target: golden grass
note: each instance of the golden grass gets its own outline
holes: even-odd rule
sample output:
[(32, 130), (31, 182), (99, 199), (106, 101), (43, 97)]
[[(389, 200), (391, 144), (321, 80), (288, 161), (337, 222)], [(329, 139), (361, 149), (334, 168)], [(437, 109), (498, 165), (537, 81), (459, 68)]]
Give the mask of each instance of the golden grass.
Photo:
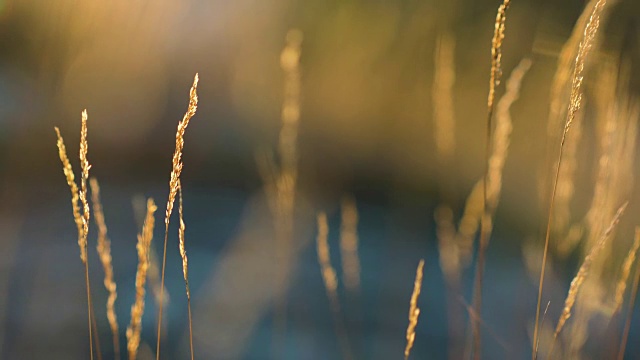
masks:
[[(552, 92), (562, 94), (561, 86), (571, 79), (569, 99), (550, 196), (547, 225), (540, 277), (531, 357), (537, 357), (541, 337), (539, 332), (550, 304), (539, 322), (541, 300), (551, 230), (559, 230), (557, 234), (579, 242), (586, 228), (592, 244), (570, 286), (548, 353), (552, 356), (556, 341), (570, 318), (580, 331), (570, 335), (578, 342), (586, 339), (588, 315), (581, 317), (581, 304), (590, 286), (604, 289), (598, 281), (603, 268), (599, 260), (609, 259), (607, 245), (628, 204), (613, 210), (632, 180), (623, 174), (632, 164), (637, 131), (633, 116), (637, 111), (626, 98), (618, 99), (614, 90), (596, 99), (599, 136), (598, 169), (591, 206), (583, 222), (568, 227), (569, 206), (573, 193), (577, 154), (580, 149), (577, 141), (569, 143), (569, 135), (579, 136), (585, 65), (596, 37), (606, 0), (594, 0), (589, 3), (577, 26), (584, 26), (580, 43), (565, 46)], [(496, 93), (502, 77), (501, 61), (507, 10), (511, 1), (504, 0), (497, 13), (492, 43), (491, 74), (487, 109), (486, 170), (469, 196), (457, 232), (452, 208), (446, 204), (436, 208), (435, 218), (442, 271), (449, 286), (459, 282), (464, 262), (470, 261), (475, 235), (480, 231), (472, 306), (466, 304), (463, 297), (458, 295), (468, 312), (473, 336), (473, 355), (476, 360), (481, 357), (482, 294), (485, 254), (492, 234), (494, 217), (502, 189), (502, 175), (509, 149), (512, 124), (509, 108), (518, 99), (522, 80), (531, 65), (531, 60), (523, 59), (507, 81), (505, 95), (496, 103)], [(280, 62), (285, 75), (285, 86), (277, 165), (273, 160), (262, 163), (267, 196), (274, 220), (277, 259), (281, 267), (275, 277), (276, 285), (285, 287), (293, 248), (294, 206), (298, 174), (297, 141), (300, 116), (300, 53), (302, 34), (295, 29), (287, 34), (287, 44), (281, 54)], [(196, 114), (198, 73), (191, 88), (189, 106), (177, 130), (165, 217), (165, 239), (158, 299), (159, 307), (156, 358), (160, 358), (166, 255), (170, 218), (178, 196), (179, 246), (188, 306), (190, 353), (194, 360), (191, 300), (186, 249), (181, 176), (185, 132), (190, 120)], [(98, 340), (89, 281), (87, 248), (90, 214), (87, 185), (89, 174), (87, 131), (87, 113), (83, 111), (79, 156), (81, 167), (80, 185), (76, 184), (73, 172), (62, 137), (57, 129), (59, 155), (72, 196), (74, 220), (77, 226), (81, 260), (85, 266), (91, 359)], [(455, 146), (455, 118), (453, 114), (452, 89), (455, 78), (453, 59), (455, 42), (446, 34), (438, 39), (435, 77), (433, 90), (436, 151), (441, 165), (452, 159)], [(138, 238), (137, 250), (139, 261), (136, 277), (136, 299), (131, 309), (131, 322), (126, 332), (129, 359), (136, 359), (140, 343), (141, 324), (145, 303), (145, 284), (151, 270), (151, 242), (153, 238), (155, 203), (149, 198), (144, 224)], [(334, 318), (335, 331), (345, 358), (352, 358), (346, 330), (341, 317), (338, 276), (332, 264), (328, 239), (329, 229), (326, 213), (317, 213), (317, 254), (324, 285)], [(353, 198), (345, 198), (342, 203), (340, 242), (344, 286), (348, 291), (357, 292), (360, 286), (360, 260), (358, 256), (358, 212)], [(95, 219), (98, 230), (98, 253), (105, 272), (104, 284), (109, 293), (107, 315), (113, 336), (114, 350), (119, 358), (118, 327), (114, 306), (117, 295), (110, 248), (97, 179), (90, 179)], [(420, 311), (418, 302), (423, 280), (424, 260), (420, 260), (416, 272), (406, 333), (405, 359), (409, 359), (415, 340)], [(619, 313), (640, 244), (640, 228), (636, 228), (634, 241), (622, 265), (615, 292), (615, 313)], [(637, 268), (618, 357), (622, 358), (627, 341), (633, 304), (637, 295), (640, 267)], [(569, 73), (566, 61), (567, 49), (575, 49), (573, 72)], [(610, 80), (600, 88), (615, 89), (614, 72), (608, 72), (603, 80)], [(281, 298), (279, 319), (286, 325), (286, 295)], [(550, 120), (562, 113), (553, 99)], [(617, 121), (625, 116), (628, 124)], [(565, 247), (572, 248), (573, 242)]]
[(339, 302), (337, 292), (337, 282), (338, 282), (335, 270), (331, 264), (330, 257), (330, 252), (328, 242), (328, 233), (329, 231), (326, 214), (322, 212), (317, 215), (318, 234), (317, 235), (317, 251), (318, 261), (320, 265), (324, 284), (327, 292), (327, 295), (331, 303), (332, 308), (335, 309), (339, 308)]
[(112, 332), (114, 352), (114, 358), (120, 359), (119, 334), (119, 329), (114, 306), (117, 298), (117, 287), (114, 278), (111, 251), (111, 243), (107, 234), (107, 228), (100, 198), (100, 189), (99, 184), (96, 178), (90, 178), (90, 185), (92, 196), (92, 202), (94, 213), (94, 220), (97, 226), (98, 230), (97, 251), (104, 270), (104, 285), (109, 294), (106, 307), (107, 311), (107, 318)]
[(624, 296), (631, 271), (631, 269), (636, 259), (638, 250), (640, 247), (640, 227), (636, 227), (635, 232), (634, 240), (632, 245), (623, 263), (620, 276), (616, 286), (615, 295), (615, 312), (617, 313), (620, 309), (623, 304)]
[(154, 215), (157, 208), (152, 198), (147, 199), (147, 211), (142, 230), (138, 237), (137, 249), (138, 257), (138, 265), (135, 283), (136, 289), (136, 294), (134, 303), (131, 308), (131, 319), (130, 324), (126, 331), (127, 343), (127, 348), (130, 360), (136, 360), (138, 350), (140, 343), (141, 323), (145, 305), (145, 286), (149, 264), (149, 251), (153, 237), (153, 233), (155, 225), (155, 220)]
[(468, 266), (471, 260), (473, 248), (473, 242), (478, 230), (483, 210), (484, 203), (483, 194), (484, 187), (483, 185), (484, 181), (480, 180), (473, 187), (465, 202), (463, 213), (458, 225), (458, 230), (456, 238), (456, 242), (460, 252), (460, 260), (464, 266)]
[(82, 234), (84, 230), (82, 217), (79, 204), (79, 193), (77, 185), (75, 182), (75, 178), (74, 173), (66, 152), (66, 148), (62, 137), (58, 128), (54, 127), (57, 135), (57, 145), (59, 152), (59, 156), (61, 160), (64, 174), (71, 192), (71, 198), (74, 221), (76, 225), (78, 234), (78, 243), (80, 250), (80, 256), (83, 263), (86, 261), (86, 250)]
[(327, 295), (331, 306), (336, 334), (342, 351), (343, 358), (348, 359), (353, 359), (353, 357), (346, 331), (341, 315), (341, 307), (337, 291), (338, 285), (338, 280), (336, 272), (331, 263), (330, 256), (330, 249), (328, 241), (329, 228), (326, 215), (323, 211), (317, 214), (317, 223), (318, 231), (316, 239), (318, 261), (321, 269), (321, 272)]
[(420, 310), (417, 303), (418, 303), (419, 296), (421, 291), (423, 275), (424, 260), (421, 259), (416, 270), (416, 275), (414, 283), (414, 288), (410, 299), (409, 322), (406, 333), (406, 338), (407, 342), (404, 353), (405, 360), (409, 358), (416, 336), (415, 331), (418, 321)]
[(68, 158), (63, 139), (58, 128), (55, 127), (57, 138), (57, 145), (59, 152), (59, 156), (62, 163), (64, 174), (71, 192), (73, 213), (78, 232), (78, 242), (81, 260), (84, 264), (88, 311), (88, 320), (90, 351), (90, 359), (93, 359), (94, 354), (93, 347), (93, 334), (92, 330), (93, 320), (93, 307), (91, 299), (91, 292), (89, 276), (89, 267), (87, 253), (87, 248), (88, 226), (90, 217), (87, 196), (86, 182), (88, 178), (90, 166), (87, 159), (88, 148), (87, 135), (87, 113), (84, 109), (82, 116), (79, 157), (81, 165), (81, 185), (80, 190), (75, 182), (74, 172)]
[[(495, 20), (491, 51), (491, 68), (490, 75), (489, 92), (487, 100), (487, 112), (486, 131), (485, 168), (483, 186), (483, 211), (480, 221), (481, 226), (479, 243), (478, 248), (478, 259), (476, 265), (476, 271), (474, 284), (473, 305), (474, 310), (477, 314), (481, 314), (482, 300), (482, 289), (484, 269), (485, 255), (491, 233), (493, 216), (489, 207), (489, 184), (491, 173), (491, 160), (493, 125), (493, 117), (496, 87), (500, 84), (502, 73), (502, 46), (505, 35), (506, 23), (506, 12), (510, 5), (510, 0), (504, 0), (498, 9)], [(471, 319), (473, 338), (474, 358), (479, 360), (481, 352), (481, 341), (480, 324), (477, 319)]]
[(554, 333), (554, 339), (550, 348), (548, 357), (549, 359), (553, 351), (554, 345), (558, 336), (562, 330), (566, 322), (571, 317), (571, 311), (575, 303), (577, 296), (584, 281), (589, 273), (591, 267), (594, 260), (599, 254), (606, 244), (624, 212), (628, 203), (624, 203), (618, 210), (608, 227), (600, 237), (596, 245), (592, 247), (588, 254), (585, 258), (577, 274), (572, 281), (565, 301), (563, 310)]
[[(93, 305), (91, 297), (91, 293), (89, 275), (89, 269), (87, 253), (87, 244), (90, 216), (90, 209), (88, 204), (87, 187), (86, 183), (88, 179), (90, 166), (87, 159), (88, 150), (87, 133), (87, 123), (88, 117), (85, 109), (82, 113), (80, 144), (79, 156), (81, 171), (79, 197), (82, 208), (82, 228), (83, 226), (82, 239), (78, 241), (80, 242), (82, 247), (82, 254), (85, 266), (85, 277), (87, 293), (87, 297), (90, 311), (89, 312), (89, 319), (90, 325), (93, 321)], [(93, 358), (93, 350), (91, 347), (91, 358)], [(90, 338), (93, 338), (91, 330), (89, 333)]]
[(345, 197), (342, 201), (341, 210), (342, 218), (340, 236), (340, 244), (342, 264), (344, 284), (346, 289), (352, 292), (357, 292), (360, 287), (360, 262), (358, 254), (358, 235), (357, 231), (358, 221), (358, 213), (355, 201), (352, 197)]
[[(160, 307), (160, 302), (164, 301), (167, 306), (170, 302), (170, 295), (168, 289), (164, 289), (163, 298), (165, 300), (161, 300), (160, 295), (160, 272), (158, 256), (155, 250), (151, 247), (149, 255), (149, 268), (147, 272), (147, 280), (149, 283), (151, 293), (156, 306)], [(133, 197), (131, 201), (134, 213), (135, 220), (138, 228), (142, 228), (144, 219), (146, 215), (146, 200), (144, 196), (140, 194), (138, 194)]]
[(286, 331), (287, 321), (287, 309), (286, 288), (290, 269), (292, 265), (291, 252), (293, 244), (294, 220), (294, 209), (298, 172), (298, 156), (297, 143), (300, 114), (301, 75), (300, 62), (303, 33), (297, 29), (292, 29), (287, 32), (285, 39), (285, 46), (280, 55), (280, 64), (284, 77), (284, 90), (281, 117), (282, 124), (279, 135), (277, 153), (279, 162), (277, 167), (270, 154), (258, 161), (258, 165), (262, 167), (262, 175), (265, 186), (265, 191), (273, 219), (276, 243), (275, 250), (278, 263), (274, 280), (276, 291), (275, 307), (276, 319), (274, 323), (272, 357), (281, 358), (282, 336)]
[[(487, 172), (483, 180), (476, 184), (467, 201), (463, 217), (460, 224), (460, 247), (470, 252), (473, 238), (478, 229), (478, 222), (481, 226), (480, 239), (474, 287), (474, 313), (480, 314), (485, 253), (490, 239), (493, 227), (493, 220), (501, 192), (503, 170), (506, 160), (513, 126), (509, 110), (512, 105), (519, 97), (521, 83), (531, 65), (531, 60), (523, 59), (513, 71), (506, 84), (506, 91), (497, 104), (495, 131), (491, 139), (487, 164)], [(480, 326), (479, 317), (470, 317), (473, 334), (474, 359), (480, 358)], [(447, 271), (454, 274), (460, 273), (451, 269)], [(493, 103), (493, 98), (490, 103), (492, 113)], [(504, 21), (502, 13), (498, 18)], [(481, 188), (483, 192), (481, 199), (480, 194)]]
[(180, 181), (178, 182), (179, 192), (179, 220), (180, 224), (179, 229), (179, 249), (182, 260), (183, 278), (184, 276), (186, 290), (188, 309), (189, 335), (191, 360), (193, 360), (194, 356), (193, 341), (192, 318), (191, 309), (191, 296), (188, 278), (188, 260), (185, 247), (185, 232), (186, 226), (183, 219), (183, 204), (182, 187)]
[[(188, 108), (182, 120), (178, 125), (176, 135), (176, 144), (172, 162), (172, 170), (169, 183), (169, 194), (166, 208), (165, 219), (165, 234), (164, 241), (160, 288), (160, 299), (164, 299), (164, 282), (166, 262), (166, 255), (170, 217), (172, 212), (176, 196), (179, 188), (180, 176), (183, 167), (182, 158), (182, 152), (184, 145), (184, 137), (186, 129), (191, 119), (196, 113), (198, 101), (197, 88), (199, 78), (196, 72), (190, 92), (189, 103)], [(163, 308), (164, 301), (161, 301), (158, 312), (156, 359), (159, 360), (160, 356), (161, 335)]]
[[(531, 60), (524, 58), (512, 72), (506, 84), (506, 92), (501, 98), (497, 105), (495, 129), (489, 129), (488, 136), (487, 171), (483, 180), (483, 192), (482, 215), (479, 216), (481, 227), (477, 266), (474, 287), (474, 312), (480, 315), (482, 300), (482, 289), (485, 255), (484, 255), (490, 239), (493, 227), (493, 220), (501, 192), (503, 170), (508, 152), (511, 134), (513, 128), (511, 116), (509, 112), (511, 106), (519, 97), (522, 80), (531, 66)], [(504, 22), (506, 18), (505, 12), (510, 3), (506, 2), (499, 8), (496, 23), (496, 32), (494, 36), (493, 47), (494, 61), (492, 65), (492, 85), (490, 92), (495, 92), (495, 87), (500, 81), (500, 64), (502, 39), (504, 38)], [(477, 318), (471, 318), (474, 343), (474, 358), (479, 359), (481, 351), (481, 344), (480, 323)], [(489, 114), (488, 122), (491, 123), (494, 104), (494, 100), (491, 94), (488, 102)]]
[(521, 60), (519, 64), (514, 69), (506, 83), (506, 89), (505, 93), (500, 99), (496, 108), (496, 121), (495, 132), (491, 154), (489, 161), (489, 166), (487, 204), (490, 213), (495, 212), (500, 196), (502, 185), (502, 175), (508, 153), (513, 125), (510, 113), (510, 109), (513, 103), (519, 98), (521, 85), (524, 77), (532, 65), (531, 59), (526, 58)]
[(624, 327), (619, 348), (618, 353), (617, 360), (623, 360), (624, 356), (629, 333), (630, 329), (631, 321), (637, 296), (640, 280), (640, 266), (636, 265), (636, 269), (635, 273), (633, 286), (630, 298), (628, 304), (628, 308)]
[(436, 225), (436, 233), (438, 240), (438, 248), (440, 259), (441, 268), (449, 286), (453, 286), (458, 283), (461, 269), (460, 255), (460, 247), (456, 240), (456, 230), (453, 221), (453, 211), (449, 206), (441, 205), (434, 211), (434, 218)]
[[(550, 91), (550, 102), (547, 133), (550, 139), (558, 139), (558, 131), (562, 126), (562, 122), (566, 117), (566, 103), (569, 99), (570, 82), (575, 59), (575, 55), (578, 51), (583, 36), (584, 30), (589, 20), (594, 7), (598, 0), (590, 0), (575, 25), (569, 39), (561, 49), (558, 59), (558, 63)], [(555, 228), (561, 231), (564, 230), (569, 220), (569, 205), (574, 193), (574, 178), (577, 165), (576, 156), (578, 152), (578, 147), (582, 134), (582, 124), (577, 118), (573, 129), (567, 136), (563, 166), (560, 171), (558, 182), (558, 189), (555, 202)], [(552, 151), (548, 150), (547, 161), (552, 164), (556, 159), (551, 158)], [(543, 200), (546, 204), (549, 199), (547, 195)], [(545, 185), (553, 185), (548, 183), (549, 179), (545, 179)], [(564, 249), (563, 254), (571, 250)]]
[[(558, 180), (560, 173), (565, 142), (569, 131), (578, 111), (580, 110), (582, 102), (582, 87), (584, 76), (584, 72), (585, 62), (589, 54), (599, 28), (599, 19), (607, 0), (599, 0), (594, 6), (588, 21), (585, 26), (582, 39), (578, 48), (573, 72), (570, 99), (567, 116), (560, 143), (558, 157), (549, 204), (548, 218), (542, 264), (540, 276), (534, 328), (533, 344), (532, 349), (534, 349), (537, 342), (542, 294), (546, 264), (550, 238), (550, 234), (554, 212), (554, 203), (558, 186)], [(532, 350), (532, 360), (537, 357), (536, 351)]]

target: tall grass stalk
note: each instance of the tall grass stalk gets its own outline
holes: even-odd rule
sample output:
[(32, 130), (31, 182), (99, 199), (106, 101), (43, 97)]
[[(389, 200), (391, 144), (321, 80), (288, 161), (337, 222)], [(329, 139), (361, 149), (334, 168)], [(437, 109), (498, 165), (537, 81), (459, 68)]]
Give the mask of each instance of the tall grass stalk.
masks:
[(589, 273), (592, 264), (604, 247), (611, 236), (621, 217), (626, 209), (628, 202), (625, 202), (618, 210), (608, 227), (600, 237), (597, 243), (593, 246), (584, 260), (577, 274), (572, 281), (565, 301), (563, 310), (555, 330), (552, 343), (547, 357), (548, 359), (552, 355), (555, 343), (567, 320), (570, 318), (572, 309), (576, 301), (579, 292), (582, 285)]
[(623, 360), (627, 344), (634, 307), (637, 297), (640, 280), (640, 265), (636, 265), (636, 269), (634, 277), (635, 279), (633, 285), (632, 292), (629, 300), (625, 323), (617, 357), (618, 360)]
[(135, 283), (136, 291), (135, 301), (131, 308), (131, 319), (130, 324), (126, 331), (127, 343), (127, 348), (129, 356), (129, 360), (136, 360), (137, 354), (140, 343), (140, 337), (142, 328), (142, 317), (144, 313), (145, 303), (145, 287), (147, 275), (147, 271), (149, 267), (149, 252), (152, 240), (155, 223), (154, 215), (157, 208), (153, 199), (149, 198), (147, 201), (147, 210), (142, 230), (138, 237), (137, 249), (138, 259), (138, 264)]
[(109, 294), (107, 301), (107, 317), (112, 333), (114, 352), (114, 359), (120, 359), (119, 334), (119, 330), (115, 308), (115, 302), (117, 298), (117, 288), (114, 279), (111, 251), (111, 243), (108, 237), (106, 224), (100, 196), (100, 188), (97, 179), (91, 177), (90, 182), (90, 186), (92, 194), (92, 203), (94, 211), (94, 220), (98, 229), (97, 251), (104, 270), (104, 285)]
[(189, 122), (196, 112), (198, 103), (197, 88), (199, 78), (196, 72), (190, 92), (190, 96), (188, 108), (182, 120), (178, 125), (176, 135), (176, 144), (172, 162), (172, 170), (169, 183), (169, 194), (166, 207), (165, 220), (165, 230), (161, 276), (160, 295), (161, 300), (158, 313), (157, 334), (156, 359), (160, 360), (161, 333), (164, 298), (164, 282), (166, 262), (166, 257), (168, 234), (170, 218), (179, 186), (180, 176), (183, 167), (182, 158), (182, 152), (184, 145), (184, 135)]
[(539, 321), (541, 306), (543, 285), (549, 245), (552, 222), (554, 211), (554, 203), (557, 191), (560, 172), (566, 139), (577, 112), (580, 110), (582, 103), (582, 87), (584, 76), (585, 63), (587, 59), (598, 31), (600, 22), (600, 16), (606, 4), (606, 0), (599, 0), (593, 8), (589, 20), (586, 24), (576, 57), (572, 78), (572, 84), (567, 116), (562, 135), (558, 152), (558, 157), (549, 205), (548, 217), (540, 276), (534, 328), (534, 333), (532, 345), (532, 359), (536, 360), (537, 354), (535, 350), (539, 331)]
[(624, 295), (626, 291), (627, 285), (633, 264), (636, 262), (637, 253), (640, 246), (640, 227), (636, 227), (635, 232), (634, 240), (632, 245), (623, 263), (622, 268), (621, 274), (616, 287), (615, 296), (615, 309), (614, 313), (618, 313), (623, 305), (623, 301)]
[[(486, 250), (493, 227), (492, 223), (499, 200), (502, 187), (502, 175), (507, 156), (510, 143), (510, 139), (513, 126), (510, 112), (510, 108), (515, 101), (519, 98), (521, 85), (522, 81), (532, 64), (530, 59), (526, 58), (521, 60), (512, 72), (506, 84), (506, 92), (501, 98), (497, 105), (495, 135), (493, 138), (491, 154), (489, 160), (489, 171), (486, 188), (488, 191), (484, 216), (488, 224), (482, 226), (481, 240), (484, 232), (485, 245), (482, 251)], [(483, 269), (479, 268), (476, 274), (476, 281), (481, 280), (475, 289), (478, 293), (473, 295), (481, 298), (482, 277)], [(476, 322), (480, 318), (473, 318)], [(474, 309), (475, 313), (479, 313)]]
[(78, 243), (80, 250), (80, 258), (83, 263), (85, 272), (85, 282), (87, 298), (88, 321), (90, 354), (90, 360), (94, 358), (92, 325), (93, 311), (89, 274), (89, 267), (87, 253), (87, 246), (88, 226), (90, 215), (87, 199), (87, 193), (86, 182), (88, 178), (90, 166), (87, 159), (88, 148), (87, 137), (87, 113), (85, 109), (82, 114), (80, 145), (79, 157), (81, 166), (81, 185), (80, 190), (75, 182), (75, 178), (73, 170), (67, 155), (63, 139), (58, 128), (55, 127), (57, 138), (57, 145), (59, 152), (59, 156), (62, 163), (64, 174), (71, 192), (71, 197), (74, 220), (76, 224), (78, 233)]
[[(485, 167), (483, 191), (483, 214), (481, 218), (481, 222), (480, 239), (478, 247), (478, 256), (474, 286), (473, 303), (473, 308), (477, 314), (481, 314), (482, 300), (482, 288), (486, 248), (487, 248), (491, 232), (492, 224), (492, 216), (488, 205), (489, 189), (490, 167), (490, 161), (492, 142), (492, 136), (493, 126), (492, 121), (494, 109), (495, 95), (496, 88), (500, 83), (502, 72), (501, 62), (502, 58), (502, 44), (505, 36), (506, 16), (506, 12), (510, 5), (510, 0), (504, 0), (499, 7), (497, 12), (491, 50), (491, 66), (489, 92), (487, 102), (486, 141), (485, 158)], [(479, 359), (481, 355), (481, 339), (480, 324), (477, 319), (472, 319), (474, 358)]]

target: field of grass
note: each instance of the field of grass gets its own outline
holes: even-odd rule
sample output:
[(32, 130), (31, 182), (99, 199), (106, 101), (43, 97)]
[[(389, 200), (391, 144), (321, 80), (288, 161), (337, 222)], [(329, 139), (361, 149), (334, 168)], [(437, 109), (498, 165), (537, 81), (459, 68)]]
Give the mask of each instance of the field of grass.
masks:
[[(360, 2), (230, 5), (220, 11), (219, 25), (201, 25), (204, 14), (217, 8), (198, 1), (181, 3), (165, 0), (154, 6), (98, 5), (85, 1), (57, 0), (51, 7), (31, 8), (33, 1), (8, 3), (3, 24), (29, 39), (36, 62), (37, 85), (26, 100), (48, 100), (54, 114), (33, 133), (9, 124), (3, 170), (1, 221), (2, 251), (0, 359), (167, 359), (481, 359), (632, 359), (640, 354), (638, 317), (634, 315), (640, 275), (640, 203), (635, 188), (638, 121), (640, 117), (640, 6), (629, 0), (591, 0), (567, 10), (523, 2), (365, 4)], [(9, 25), (21, 16), (38, 24), (33, 33)], [(65, 40), (43, 36), (43, 29), (57, 29)], [(8, 110), (6, 124), (27, 110)], [(187, 29), (176, 36), (170, 30), (178, 24)], [(111, 21), (122, 21), (123, 27), (109, 27)], [(42, 17), (49, 10), (60, 17)], [(20, 77), (11, 71), (1, 78)]]

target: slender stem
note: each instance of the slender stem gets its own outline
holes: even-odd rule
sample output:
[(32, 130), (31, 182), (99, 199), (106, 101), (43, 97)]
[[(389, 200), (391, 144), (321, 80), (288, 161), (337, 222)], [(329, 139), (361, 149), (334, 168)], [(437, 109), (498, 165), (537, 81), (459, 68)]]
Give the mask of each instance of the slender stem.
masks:
[(169, 225), (168, 220), (165, 224), (165, 230), (164, 245), (162, 266), (161, 275), (161, 279), (160, 298), (158, 318), (157, 335), (156, 360), (160, 360), (161, 329), (162, 325), (163, 308), (164, 300), (164, 283), (165, 275), (166, 259), (168, 236), (168, 229)]
[(550, 201), (546, 232), (541, 271), (539, 281), (539, 285), (535, 321), (533, 343), (534, 351), (532, 351), (532, 359), (537, 360), (537, 348), (535, 345), (538, 341), (539, 321), (541, 306), (541, 302), (544, 279), (549, 245), (555, 198), (556, 197), (558, 181), (560, 173), (560, 169), (563, 156), (563, 151), (567, 133), (564, 131), (560, 146), (558, 160), (556, 168)]
[(93, 353), (93, 344), (92, 321), (92, 311), (91, 292), (90, 288), (88, 264), (88, 259), (85, 259), (84, 263), (85, 267), (85, 279), (87, 296), (88, 314), (88, 326), (89, 330), (90, 350), (90, 359), (93, 360), (94, 356)]
[[(489, 107), (487, 119), (485, 153), (485, 168), (483, 184), (483, 215), (481, 218), (481, 227), (480, 238), (478, 248), (478, 257), (476, 267), (476, 273), (474, 286), (473, 303), (473, 308), (476, 314), (481, 314), (482, 298), (482, 289), (485, 259), (485, 253), (491, 232), (491, 228), (490, 221), (491, 217), (488, 206), (488, 198), (489, 162), (491, 154), (492, 128), (492, 122), (494, 107), (492, 101)], [(477, 317), (472, 317), (473, 342), (474, 354), (474, 359), (480, 359), (481, 355), (481, 336), (480, 323)]]
[(190, 295), (187, 300), (188, 300), (188, 311), (189, 331), (190, 350), (191, 354), (191, 360), (194, 360), (194, 354), (193, 339), (192, 318), (191, 306)]
[(98, 360), (102, 360), (101, 351), (101, 349), (99, 337), (99, 332), (97, 326), (96, 318), (94, 308), (92, 302), (91, 311), (91, 317), (93, 332), (93, 338), (95, 341), (96, 351), (96, 355)]

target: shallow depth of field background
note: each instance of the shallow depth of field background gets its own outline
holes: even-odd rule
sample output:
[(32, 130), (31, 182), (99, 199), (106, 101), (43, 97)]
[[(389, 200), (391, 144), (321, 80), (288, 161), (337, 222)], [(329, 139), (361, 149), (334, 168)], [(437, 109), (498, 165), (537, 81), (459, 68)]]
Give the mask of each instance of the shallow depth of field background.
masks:
[[(413, 354), (414, 359), (445, 359), (448, 351), (445, 285), (440, 267), (433, 212), (442, 199), (441, 182), (451, 189), (453, 210), (458, 220), (469, 191), (484, 172), (485, 127), (491, 40), (498, 1), (402, 0), (378, 1), (336, 0), (207, 1), (203, 0), (116, 1), (62, 0), (0, 0), (0, 359), (88, 359), (85, 288), (68, 191), (56, 153), (54, 126), (60, 127), (76, 171), (81, 110), (89, 113), (89, 158), (92, 175), (100, 179), (105, 213), (110, 235), (118, 294), (116, 305), (122, 344), (134, 293), (138, 223), (135, 206), (150, 195), (159, 205), (153, 248), (161, 252), (162, 227), (176, 126), (187, 106), (189, 87), (196, 72), (200, 75), (198, 112), (187, 131), (182, 179), (193, 304), (196, 359), (269, 359), (272, 353), (274, 306), (273, 224), (256, 164), (256, 154), (276, 149), (284, 78), (278, 60), (289, 28), (299, 28), (304, 34), (302, 49), (302, 109), (299, 134), (299, 178), (295, 220), (297, 265), (289, 276), (287, 331), (284, 337), (285, 359), (341, 359), (315, 251), (315, 212), (328, 211), (332, 260), (340, 275), (339, 245), (340, 203), (345, 194), (355, 197), (359, 213), (361, 289), (356, 297), (339, 289), (349, 342), (357, 359), (402, 358), (409, 302), (418, 260), (425, 259), (421, 312)], [(540, 171), (549, 165), (544, 153), (552, 140), (547, 134), (549, 91), (559, 52), (584, 6), (583, 1), (515, 0), (509, 9), (503, 59), (504, 80), (523, 57), (531, 57), (533, 65), (523, 82), (521, 96), (512, 108), (513, 130), (486, 268), (483, 313), (483, 354), (486, 359), (527, 358), (537, 295), (537, 275), (526, 268), (527, 244), (541, 244), (547, 211), (540, 199)], [(445, 167), (438, 166), (434, 139), (432, 93), (436, 38), (446, 31), (455, 36), (455, 156)], [(610, 53), (629, 62), (630, 98), (640, 94), (640, 4), (632, 0), (619, 0), (602, 27), (594, 58)], [(187, 358), (187, 310), (175, 226), (170, 232), (166, 285), (169, 293), (163, 359)], [(596, 120), (587, 113), (584, 119), (585, 134), (579, 152), (578, 184), (572, 210), (583, 214), (593, 191), (596, 138), (589, 132)], [(543, 302), (552, 301), (547, 320), (556, 323), (570, 281), (584, 254), (578, 251), (550, 267)], [(89, 232), (91, 278), (104, 358), (111, 358), (110, 333), (104, 312), (106, 293), (95, 249), (95, 228)], [(640, 224), (640, 198), (632, 191), (629, 209), (621, 224), (609, 260), (620, 264), (632, 240), (634, 226)], [(143, 343), (155, 349), (156, 306), (149, 294), (143, 324)], [(629, 359), (639, 355), (640, 322), (635, 317), (628, 351)], [(603, 346), (588, 341), (584, 358), (604, 358)], [(471, 302), (472, 266), (463, 275), (465, 302)], [(598, 88), (587, 72), (586, 89)], [(139, 359), (150, 359), (151, 352), (142, 348)], [(461, 301), (452, 305), (467, 317)]]

